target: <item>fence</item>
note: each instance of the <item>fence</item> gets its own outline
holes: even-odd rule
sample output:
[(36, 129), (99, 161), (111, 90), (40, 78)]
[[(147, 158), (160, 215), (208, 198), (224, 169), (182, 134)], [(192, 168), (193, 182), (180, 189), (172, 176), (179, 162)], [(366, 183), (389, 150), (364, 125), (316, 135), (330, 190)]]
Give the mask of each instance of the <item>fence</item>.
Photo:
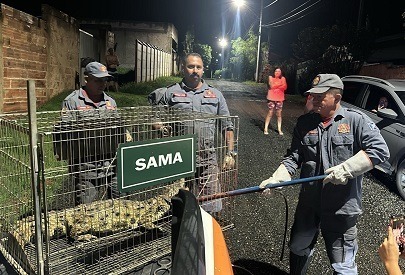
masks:
[[(160, 140), (164, 137), (195, 134), (197, 142), (197, 170), (212, 163), (218, 180), (211, 185), (219, 187), (214, 191), (228, 191), (236, 188), (237, 178), (237, 165), (229, 169), (222, 169), (222, 160), (227, 149), (221, 129), (233, 124), (236, 149), (239, 125), (237, 117), (221, 117), (198, 113), (189, 113), (178, 110), (150, 107), (135, 107), (109, 111), (98, 111), (46, 112), (34, 113), (34, 120), (25, 114), (0, 115), (0, 189), (0, 211), (1, 231), (0, 250), (20, 273), (71, 274), (100, 274), (121, 273), (135, 269), (171, 253), (171, 205), (170, 198), (181, 188), (188, 187), (192, 189), (208, 175), (203, 173), (169, 182), (161, 183), (125, 193), (118, 191), (116, 178), (117, 168), (117, 148), (120, 144), (150, 140)], [(222, 199), (221, 224), (224, 229), (232, 226), (233, 198)], [(206, 194), (203, 188), (196, 191), (200, 195)], [(33, 135), (38, 136), (38, 142), (31, 139)], [(37, 146), (37, 160), (34, 154)]]
[(173, 62), (171, 53), (168, 53), (160, 49), (153, 45), (143, 42), (139, 40), (136, 40), (135, 49), (135, 82), (141, 82), (152, 81), (159, 77), (164, 76), (170, 76), (173, 72)]

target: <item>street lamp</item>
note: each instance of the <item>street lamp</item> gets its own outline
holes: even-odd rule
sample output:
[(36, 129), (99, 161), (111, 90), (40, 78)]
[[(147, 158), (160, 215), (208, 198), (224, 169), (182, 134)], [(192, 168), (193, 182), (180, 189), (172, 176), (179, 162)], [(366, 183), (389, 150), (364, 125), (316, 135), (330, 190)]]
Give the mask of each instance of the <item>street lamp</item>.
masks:
[[(272, 5), (278, 1), (279, 0), (274, 0), (269, 4), (265, 7), (263, 8), (263, 0), (261, 0), (260, 7), (259, 24), (258, 37), (257, 52), (256, 69), (255, 74), (255, 78), (256, 82), (259, 82), (259, 73), (260, 57), (261, 51), (260, 46), (261, 42), (262, 24), (263, 13), (263, 9), (266, 8)], [(246, 1), (242, 0), (233, 0), (234, 3), (238, 8), (244, 5)]]
[(226, 39), (227, 38), (221, 38), (223, 39), (219, 39), (219, 44), (222, 49), (226, 47), (228, 43)]
[(245, 0), (234, 0), (234, 4), (239, 8), (245, 5)]

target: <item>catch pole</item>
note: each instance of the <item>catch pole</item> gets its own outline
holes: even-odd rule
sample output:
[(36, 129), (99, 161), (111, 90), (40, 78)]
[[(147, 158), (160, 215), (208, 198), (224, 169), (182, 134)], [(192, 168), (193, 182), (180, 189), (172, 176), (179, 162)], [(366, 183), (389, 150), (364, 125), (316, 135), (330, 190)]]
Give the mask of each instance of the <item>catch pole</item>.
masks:
[(280, 187), (288, 186), (293, 185), (320, 180), (324, 179), (327, 175), (321, 175), (317, 176), (311, 177), (306, 178), (296, 179), (289, 181), (277, 183), (272, 184), (272, 183), (268, 184), (265, 188), (261, 188), (258, 186), (249, 187), (245, 188), (228, 191), (215, 194), (198, 197), (197, 200), (201, 202), (206, 201), (235, 196), (239, 195), (252, 193), (264, 191), (266, 189), (272, 189)]

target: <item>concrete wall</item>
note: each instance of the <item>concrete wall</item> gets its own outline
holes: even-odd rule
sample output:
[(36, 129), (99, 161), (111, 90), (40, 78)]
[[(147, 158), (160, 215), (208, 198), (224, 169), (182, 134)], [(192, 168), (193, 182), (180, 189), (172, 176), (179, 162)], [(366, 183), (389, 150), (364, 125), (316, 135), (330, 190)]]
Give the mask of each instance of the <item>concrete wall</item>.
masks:
[(172, 53), (172, 41), (174, 40), (178, 44), (177, 31), (172, 24), (164, 23), (117, 23), (112, 25), (112, 30), (115, 34), (115, 39), (118, 44), (117, 49), (117, 54), (123, 67), (133, 68), (135, 63), (135, 45), (137, 39), (144, 42), (155, 46), (170, 54)]
[[(178, 35), (177, 30), (172, 23), (150, 22), (139, 22), (117, 21), (81, 21), (81, 28), (86, 31), (96, 36), (100, 36), (99, 33), (100, 28), (105, 28), (104, 32), (110, 31), (114, 33), (116, 43), (118, 43), (116, 53), (120, 61), (120, 66), (132, 69), (134, 69), (135, 59), (135, 47), (137, 39), (144, 42), (152, 45), (172, 55), (173, 55), (173, 50), (178, 51)], [(105, 63), (106, 48), (100, 48), (100, 62)], [(175, 49), (173, 49), (173, 44), (175, 45)]]
[(1, 37), (0, 70), (0, 82), (2, 88), (0, 92), (0, 113), (27, 111), (27, 93), (26, 82), (30, 79), (35, 80), (37, 103), (41, 104), (55, 94), (64, 90), (74, 88), (74, 76), (78, 68), (78, 40), (78, 25), (74, 19), (46, 5), (43, 6), (43, 20), (5, 5), (1, 3), (0, 32)]
[(173, 72), (173, 54), (164, 51), (149, 44), (142, 41), (136, 40), (135, 51), (135, 82), (142, 82), (155, 80), (157, 78), (163, 76), (170, 76)]
[(359, 74), (369, 76), (376, 77), (384, 79), (405, 79), (405, 65), (394, 65), (390, 63), (380, 63), (376, 64), (372, 64), (364, 65), (361, 69)]

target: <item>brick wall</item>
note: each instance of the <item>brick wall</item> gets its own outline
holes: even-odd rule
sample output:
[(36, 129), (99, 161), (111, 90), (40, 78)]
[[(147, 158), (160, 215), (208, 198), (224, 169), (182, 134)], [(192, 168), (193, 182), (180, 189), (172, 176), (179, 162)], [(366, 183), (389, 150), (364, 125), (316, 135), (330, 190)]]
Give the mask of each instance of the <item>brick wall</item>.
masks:
[(359, 74), (369, 76), (376, 77), (384, 79), (405, 79), (405, 66), (403, 65), (393, 65), (390, 63), (380, 63), (378, 64), (374, 64), (366, 65), (362, 67)]
[(47, 5), (42, 5), (42, 11), (43, 19), (46, 20), (48, 33), (47, 62), (47, 99), (62, 91), (68, 89), (74, 89), (75, 85), (75, 75), (76, 71), (79, 72), (79, 26), (77, 21), (73, 18)]
[(2, 43), (0, 57), (0, 82), (2, 88), (0, 92), (0, 113), (27, 111), (27, 80), (31, 79), (35, 81), (37, 101), (39, 105), (55, 94), (64, 90), (74, 88), (74, 74), (78, 69), (78, 26), (74, 19), (46, 5), (43, 6), (43, 20), (5, 5), (1, 4), (0, 34)]

